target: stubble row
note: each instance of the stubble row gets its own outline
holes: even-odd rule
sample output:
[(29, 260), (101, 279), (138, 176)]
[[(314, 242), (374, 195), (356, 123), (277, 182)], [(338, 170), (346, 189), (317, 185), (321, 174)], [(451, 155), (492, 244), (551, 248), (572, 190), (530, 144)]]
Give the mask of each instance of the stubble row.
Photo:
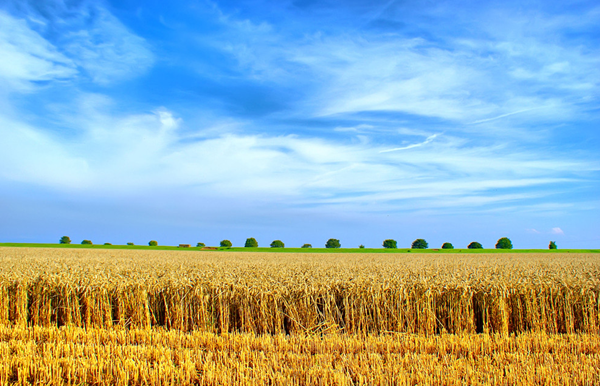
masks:
[(116, 327), (108, 329), (68, 327), (0, 327), (0, 385), (247, 385), (460, 385), (596, 385), (600, 383), (600, 339), (594, 334), (565, 334), (525, 333), (517, 335), (491, 334), (445, 334), (428, 336), (416, 334), (391, 334), (362, 336), (345, 334), (299, 335), (216, 334), (204, 332), (185, 332), (160, 328), (136, 330)]

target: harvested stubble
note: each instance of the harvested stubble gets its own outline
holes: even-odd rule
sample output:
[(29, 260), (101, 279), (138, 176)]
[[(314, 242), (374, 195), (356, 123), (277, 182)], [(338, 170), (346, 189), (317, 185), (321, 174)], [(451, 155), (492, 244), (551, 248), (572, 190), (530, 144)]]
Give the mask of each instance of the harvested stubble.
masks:
[(264, 334), (331, 333), (364, 334), (394, 332), (420, 333), (425, 334), (491, 332), (505, 333), (531, 331), (550, 333), (598, 333), (600, 324), (600, 259), (598, 255), (572, 254), (433, 255), (405, 254), (384, 255), (298, 254), (138, 251), (0, 248), (0, 325), (29, 326), (55, 326), (148, 328), (158, 326), (185, 331), (200, 331), (216, 333), (233, 332)]
[(395, 334), (362, 336), (345, 334), (315, 335), (292, 335), (218, 334), (158, 329), (129, 330), (121, 328), (106, 329), (67, 327), (0, 327), (0, 385), (16, 384), (79, 385), (84, 384), (109, 385), (404, 385), (598, 385), (600, 381), (600, 339), (594, 334), (563, 334), (551, 335), (530, 332), (518, 335), (490, 334), (445, 334), (439, 335)]

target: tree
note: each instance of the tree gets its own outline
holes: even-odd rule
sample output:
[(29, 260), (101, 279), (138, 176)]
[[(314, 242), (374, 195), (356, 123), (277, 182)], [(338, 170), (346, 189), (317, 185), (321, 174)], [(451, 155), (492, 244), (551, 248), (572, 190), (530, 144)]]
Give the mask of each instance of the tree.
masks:
[(555, 241), (550, 241), (549, 247), (547, 248), (552, 249), (557, 249), (557, 246)]
[(257, 248), (258, 247), (258, 243), (256, 239), (254, 238), (248, 238), (245, 243), (245, 247), (253, 248)]
[(81, 243), (81, 244), (86, 245), (92, 245), (92, 241), (88, 240), (83, 240)]
[(135, 244), (132, 242), (127, 242), (127, 245), (132, 246)]
[(447, 242), (443, 243), (443, 244), (441, 248), (444, 249), (454, 249), (453, 245), (451, 243)]
[(359, 244), (359, 249), (364, 249), (365, 247), (365, 246), (361, 244), (360, 246)]
[(468, 246), (468, 249), (483, 249), (483, 247), (481, 243), (474, 241), (475, 242), (471, 242)]
[(303, 244), (301, 248), (312, 248), (312, 245), (310, 244)]
[(328, 248), (341, 248), (341, 245), (339, 240), (337, 239), (329, 239), (326, 244), (325, 247)]
[(497, 242), (495, 246), (496, 249), (513, 249), (513, 246), (511, 240), (506, 237), (501, 237)]
[(71, 244), (71, 239), (67, 236), (62, 236), (59, 241), (60, 244)]
[(222, 240), (220, 243), (220, 245), (221, 247), (230, 248), (232, 247), (232, 245), (231, 241), (227, 240)]
[(280, 240), (274, 240), (270, 245), (271, 248), (284, 248), (284, 243)]
[(414, 249), (427, 249), (428, 247), (428, 243), (423, 239), (417, 239), (412, 243), (411, 248)]
[(397, 244), (396, 240), (391, 239), (387, 239), (383, 241), (383, 247), (387, 249), (397, 249)]
[(196, 246), (196, 247), (200, 247), (201, 248), (205, 247), (205, 244), (200, 242), (198, 242)]
[(153, 240), (152, 240), (147, 244), (150, 246), (156, 246), (158, 245), (157, 241)]

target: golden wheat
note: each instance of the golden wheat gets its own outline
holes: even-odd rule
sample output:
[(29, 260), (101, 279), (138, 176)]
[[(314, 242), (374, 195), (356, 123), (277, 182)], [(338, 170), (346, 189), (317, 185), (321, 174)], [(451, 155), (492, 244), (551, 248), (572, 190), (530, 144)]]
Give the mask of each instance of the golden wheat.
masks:
[(148, 328), (158, 326), (186, 331), (233, 332), (280, 334), (341, 332), (351, 334), (402, 332), (425, 334), (491, 332), (505, 333), (531, 331), (551, 333), (598, 333), (600, 325), (600, 258), (593, 254), (510, 254), (470, 255), (400, 254), (375, 255), (235, 253), (0, 248), (0, 325), (106, 327)]

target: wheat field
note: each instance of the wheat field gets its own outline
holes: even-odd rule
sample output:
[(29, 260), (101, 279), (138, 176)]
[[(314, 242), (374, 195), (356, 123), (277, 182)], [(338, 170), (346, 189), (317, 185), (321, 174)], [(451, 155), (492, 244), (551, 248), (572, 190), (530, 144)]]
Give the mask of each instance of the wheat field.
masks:
[(0, 248), (0, 384), (316, 384), (331, 385), (376, 384), (507, 384), (599, 384), (600, 378), (600, 258), (595, 254), (374, 254), (329, 254), (197, 252)]

